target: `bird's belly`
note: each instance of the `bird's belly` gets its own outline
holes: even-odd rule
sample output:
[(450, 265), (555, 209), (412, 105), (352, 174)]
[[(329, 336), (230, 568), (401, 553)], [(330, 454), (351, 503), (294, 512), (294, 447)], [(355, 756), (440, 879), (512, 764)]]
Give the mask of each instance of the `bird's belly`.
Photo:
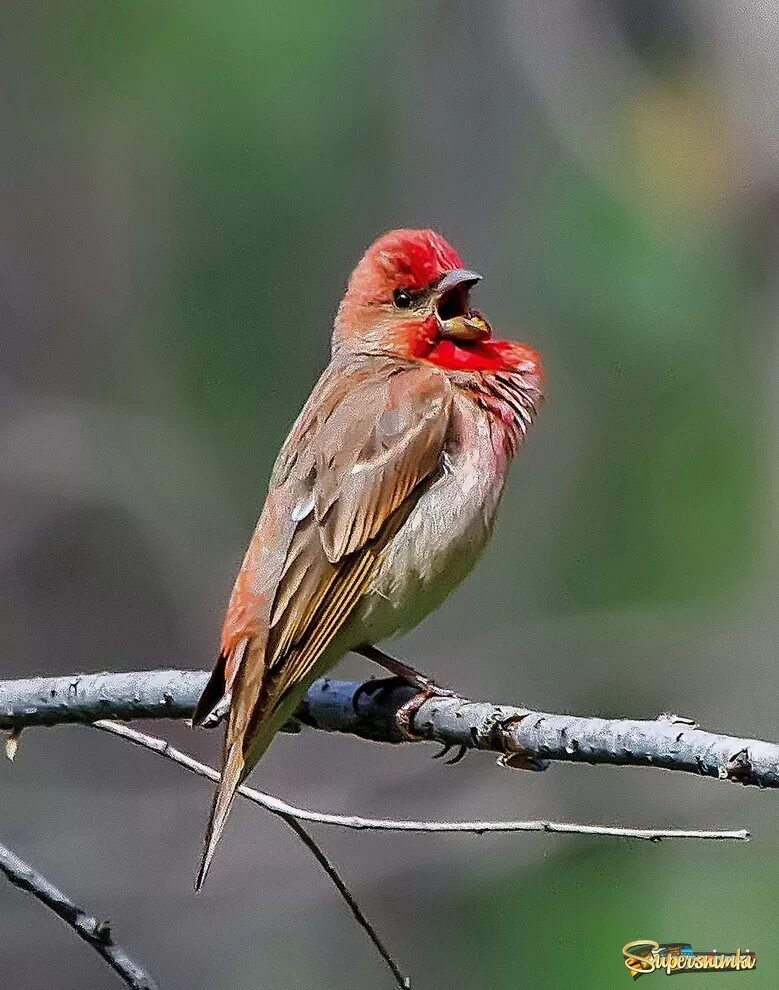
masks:
[(495, 514), (503, 487), (503, 472), (498, 472), (490, 446), (485, 450), (450, 456), (442, 474), (421, 497), (404, 524), (390, 543), (383, 561), (355, 617), (357, 630), (363, 642), (374, 643), (411, 629), (440, 605), (468, 574), (480, 556), (490, 536)]

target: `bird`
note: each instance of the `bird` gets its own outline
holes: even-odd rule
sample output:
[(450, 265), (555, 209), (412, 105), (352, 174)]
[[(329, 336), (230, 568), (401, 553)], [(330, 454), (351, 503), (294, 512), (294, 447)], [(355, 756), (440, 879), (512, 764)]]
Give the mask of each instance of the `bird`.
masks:
[(457, 251), (434, 230), (404, 228), (386, 232), (369, 246), (353, 270), (333, 323), (331, 359), (284, 442), (271, 475), (266, 500), (234, 585), (224, 621), (219, 657), (193, 714), (193, 725), (202, 725), (215, 709), (227, 707), (221, 776), (214, 797), (195, 889), (202, 887), (237, 791), (313, 683), (351, 650), (416, 683), (414, 669), (382, 652), (376, 644), (411, 629), (441, 604), (471, 570), (489, 540), (511, 462), (534, 421), (543, 396), (544, 374), (539, 353), (527, 344), (493, 338), (492, 326), (470, 303), (470, 292), (483, 276), (467, 268)]

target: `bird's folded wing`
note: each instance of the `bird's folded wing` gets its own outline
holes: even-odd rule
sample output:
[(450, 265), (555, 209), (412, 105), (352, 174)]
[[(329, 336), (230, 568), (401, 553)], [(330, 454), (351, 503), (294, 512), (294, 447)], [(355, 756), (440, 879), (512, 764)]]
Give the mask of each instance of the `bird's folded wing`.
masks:
[[(446, 379), (432, 368), (402, 366), (381, 360), (363, 361), (357, 366), (328, 369), (305, 407), (278, 458), (267, 501), (255, 538), (261, 542), (273, 539), (284, 547), (283, 563), (274, 550), (277, 567), (273, 590), (263, 575), (255, 575), (250, 582), (254, 588), (264, 585), (263, 601), (267, 601), (266, 628), (257, 631), (263, 649), (247, 649), (245, 660), (237, 665), (233, 701), (234, 729), (243, 734), (248, 722), (267, 716), (267, 701), (276, 700), (308, 674), (346, 622), (379, 566), (387, 543), (404, 522), (427, 483), (439, 469), (450, 416), (451, 394)], [(242, 621), (232, 623), (234, 637), (242, 634)], [(237, 599), (230, 606), (237, 616), (241, 606)], [(272, 522), (275, 533), (269, 532), (262, 519)]]

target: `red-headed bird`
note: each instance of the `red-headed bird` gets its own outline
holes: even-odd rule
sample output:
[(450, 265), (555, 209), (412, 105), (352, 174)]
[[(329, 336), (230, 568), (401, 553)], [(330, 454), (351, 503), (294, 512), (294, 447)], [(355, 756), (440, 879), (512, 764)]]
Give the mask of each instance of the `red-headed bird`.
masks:
[(532, 422), (542, 397), (543, 374), (538, 353), (522, 343), (493, 339), (489, 323), (470, 306), (469, 291), (481, 276), (465, 268), (458, 253), (433, 230), (400, 229), (385, 234), (370, 246), (354, 270), (334, 322), (331, 360), (284, 443), (272, 473), (267, 499), (234, 586), (224, 623), (219, 660), (194, 714), (195, 725), (203, 721), (223, 697), (230, 698), (221, 775), (210, 818), (196, 888), (201, 888), (238, 787), (244, 780), (311, 685), (351, 649), (369, 655), (374, 644), (414, 626), (441, 603), (470, 571), (489, 539), (511, 461)]

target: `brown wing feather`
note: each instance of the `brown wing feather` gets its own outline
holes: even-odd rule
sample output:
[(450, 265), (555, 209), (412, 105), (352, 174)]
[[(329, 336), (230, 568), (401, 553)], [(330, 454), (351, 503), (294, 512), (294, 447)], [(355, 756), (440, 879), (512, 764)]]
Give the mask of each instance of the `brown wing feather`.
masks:
[(450, 392), (440, 375), (425, 368), (400, 370), (393, 364), (352, 388), (337, 406), (297, 441), (308, 449), (294, 468), (310, 479), (313, 512), (296, 531), (276, 592), (266, 651), (267, 666), (279, 664), (291, 648), (300, 647), (304, 639), (313, 639), (317, 626), (336, 614), (341, 625), (351, 610), (340, 609), (335, 591), (343, 582), (356, 580), (352, 556), (362, 549), (374, 563), (390, 532), (388, 528), (377, 546), (372, 544), (387, 523), (420, 484), (438, 469), (449, 417)]
[(234, 791), (255, 764), (286, 717), (290, 701), (349, 618), (381, 562), (384, 549), (413, 508), (421, 490), (440, 465), (449, 419), (451, 396), (447, 380), (432, 368), (400, 365), (385, 359), (363, 359), (356, 365), (332, 363), (318, 383), (279, 455), (271, 480), (268, 498), (235, 585), (225, 621), (220, 662), (198, 714), (214, 696), (223, 670), (225, 690), (233, 693), (225, 741), (225, 770), (215, 799), (198, 885), (202, 883), (228, 813)]

